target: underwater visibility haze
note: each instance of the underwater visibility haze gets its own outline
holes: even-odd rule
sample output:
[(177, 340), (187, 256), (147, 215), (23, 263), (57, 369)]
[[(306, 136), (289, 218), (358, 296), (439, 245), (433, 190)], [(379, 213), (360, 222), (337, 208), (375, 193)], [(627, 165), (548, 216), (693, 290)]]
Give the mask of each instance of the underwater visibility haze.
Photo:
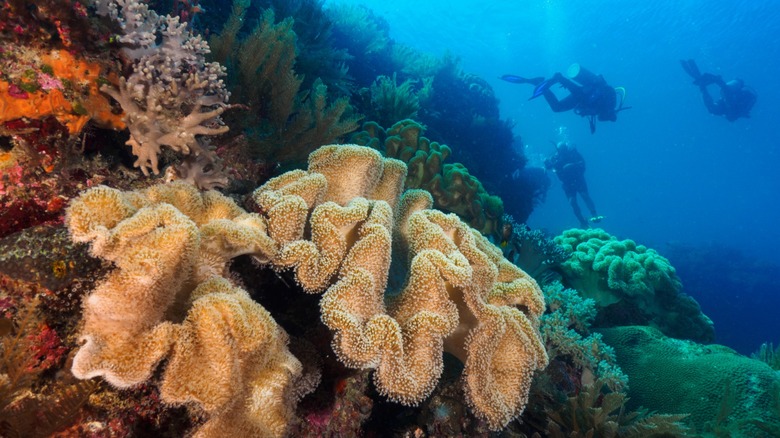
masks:
[[(353, 2), (367, 5), (389, 22), (393, 39), (431, 53), (450, 52), (461, 59), (464, 70), (484, 77), (493, 87), (500, 102), (501, 116), (515, 122), (514, 131), (531, 163), (541, 167), (543, 158), (554, 153), (554, 144), (564, 139), (573, 142), (586, 159), (588, 187), (600, 214), (607, 217), (601, 226), (612, 234), (627, 237), (654, 248), (671, 258), (674, 265), (689, 263), (696, 249), (711, 248), (713, 263), (721, 251), (723, 265), (712, 270), (720, 275), (682, 277), (687, 292), (695, 297), (716, 323), (717, 340), (747, 354), (763, 341), (780, 342), (780, 326), (774, 310), (780, 305), (780, 279), (764, 273), (777, 266), (776, 249), (780, 243), (780, 171), (780, 142), (775, 105), (780, 96), (776, 78), (780, 70), (780, 35), (774, 23), (780, 18), (780, 5), (763, 1), (666, 1), (632, 2), (609, 1), (577, 2), (551, 0), (510, 3), (464, 1), (446, 2)], [(529, 101), (532, 87), (503, 82), (498, 77), (508, 73), (531, 77), (563, 72), (574, 62), (604, 76), (611, 85), (625, 87), (627, 111), (619, 113), (617, 123), (599, 123), (596, 134), (590, 135), (586, 121), (571, 112), (553, 113), (541, 98)], [(749, 118), (730, 123), (707, 112), (698, 89), (678, 63), (684, 59), (694, 59), (702, 71), (722, 75), (725, 80), (741, 78), (759, 94)], [(527, 221), (530, 226), (556, 232), (577, 225), (555, 177), (552, 188)], [(755, 277), (746, 285), (722, 277)], [(746, 267), (743, 256), (756, 271), (738, 273)], [(741, 255), (733, 260), (732, 250)]]
[(780, 201), (780, 29), (780, 2), (676, 0), (383, 1), (371, 0), (9, 0), (0, 3), (0, 436), (517, 437), (780, 437)]

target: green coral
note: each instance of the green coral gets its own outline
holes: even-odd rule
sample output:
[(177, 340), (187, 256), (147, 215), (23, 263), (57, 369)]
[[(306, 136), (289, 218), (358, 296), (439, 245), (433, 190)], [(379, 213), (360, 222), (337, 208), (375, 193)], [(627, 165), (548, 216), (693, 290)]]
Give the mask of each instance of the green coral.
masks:
[(567, 278), (576, 289), (595, 299), (601, 307), (620, 301), (624, 296), (639, 297), (651, 297), (656, 290), (681, 290), (681, 284), (668, 260), (655, 251), (628, 239), (621, 241), (601, 229), (569, 229), (555, 239), (557, 243), (572, 252), (572, 256), (562, 265)]
[(329, 4), (325, 12), (332, 24), (335, 33), (349, 36), (351, 45), (356, 52), (370, 54), (384, 51), (390, 42), (388, 31), (367, 7), (362, 5), (351, 5), (344, 3)]
[(727, 347), (716, 345), (703, 345), (667, 337), (652, 327), (629, 326), (601, 330), (604, 340), (615, 349), (618, 362), (630, 378), (629, 407), (639, 406), (665, 413), (690, 413), (686, 421), (700, 431), (716, 431), (719, 436), (747, 436), (759, 438), (777, 436), (763, 431), (762, 427), (780, 422), (780, 415), (775, 408), (778, 404), (780, 376), (765, 363), (742, 356)]
[(503, 214), (503, 201), (497, 196), (489, 195), (477, 178), (469, 173), (468, 169), (462, 163), (444, 164), (442, 178), (433, 180), (428, 190), (433, 194), (435, 201), (435, 206), (455, 213), (462, 217), (467, 218), (473, 227), (478, 229), (485, 234), (492, 234), (497, 231), (499, 220)]
[(601, 229), (570, 229), (555, 238), (555, 242), (573, 254), (561, 266), (564, 284), (575, 289), (582, 295), (595, 301), (600, 313), (595, 324), (601, 327), (638, 324), (655, 326), (670, 336), (710, 343), (714, 338), (712, 323), (701, 311), (697, 303), (690, 297), (682, 293), (682, 285), (669, 261), (654, 250), (629, 240), (620, 240)]
[(776, 370), (780, 370), (780, 345), (775, 349), (773, 345), (770, 341), (770, 343), (762, 343), (758, 351), (751, 354), (752, 359), (756, 359), (768, 364), (771, 367)]
[[(408, 79), (399, 85), (395, 72), (392, 77), (384, 76), (379, 76), (370, 87), (371, 101), (371, 113), (368, 114), (370, 118), (377, 121), (384, 126), (389, 126), (406, 119), (415, 118), (420, 108), (420, 99), (415, 88), (416, 81)], [(431, 91), (424, 88), (419, 94), (427, 95)], [(427, 87), (431, 87), (431, 82), (423, 82)]]
[(686, 415), (649, 413), (645, 408), (632, 411), (625, 408), (628, 399), (625, 393), (605, 390), (606, 383), (598, 379), (593, 384), (585, 385), (579, 393), (570, 397), (563, 403), (553, 408), (547, 408), (547, 419), (546, 436), (552, 438), (590, 438), (594, 437), (611, 438), (639, 438), (688, 437), (687, 428), (680, 422)]
[(397, 43), (392, 45), (391, 50), (391, 57), (394, 70), (398, 71), (407, 76), (421, 78), (432, 77), (444, 66), (444, 61), (428, 53), (423, 52), (405, 44)]
[(290, 16), (276, 23), (273, 9), (265, 10), (253, 31), (244, 38), (238, 38), (247, 12), (248, 4), (237, 0), (233, 6), (233, 11), (222, 32), (210, 40), (213, 51), (213, 58), (229, 69), (228, 86), (235, 101), (248, 105), (250, 110), (230, 117), (238, 117), (235, 121), (248, 136), (247, 140), (255, 155), (267, 161), (282, 163), (286, 167), (304, 164), (309, 153), (321, 145), (335, 142), (358, 127), (360, 116), (355, 114), (346, 96), (329, 102), (327, 86), (320, 80), (315, 78), (311, 89), (302, 89), (304, 77), (295, 73), (297, 35), (293, 30), (294, 20)]
[(556, 281), (542, 287), (548, 310), (540, 319), (540, 330), (550, 357), (568, 357), (578, 369), (587, 371), (607, 385), (612, 391), (621, 391), (628, 387), (628, 379), (617, 364), (613, 349), (603, 342), (601, 335), (597, 333), (589, 333), (590, 325), (596, 315), (595, 303), (590, 299), (582, 298), (576, 291), (564, 287), (560, 282)]

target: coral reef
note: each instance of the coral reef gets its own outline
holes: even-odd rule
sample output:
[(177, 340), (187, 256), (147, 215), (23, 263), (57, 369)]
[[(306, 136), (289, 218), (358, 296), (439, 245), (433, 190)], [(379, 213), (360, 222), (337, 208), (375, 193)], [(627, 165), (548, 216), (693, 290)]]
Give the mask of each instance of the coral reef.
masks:
[(670, 336), (710, 343), (714, 338), (713, 323), (701, 311), (697, 303), (690, 297), (682, 293), (682, 285), (669, 261), (654, 250), (629, 240), (620, 240), (601, 229), (570, 229), (555, 238), (555, 242), (571, 252), (572, 256), (560, 266), (564, 284), (575, 289), (585, 297), (594, 299), (600, 311), (594, 325), (601, 327), (636, 324), (653, 326)]
[[(459, 159), (468, 164), (471, 172), (479, 178), (494, 192), (507, 189), (506, 193), (499, 194), (509, 199), (510, 187), (502, 187), (506, 179), (515, 171), (524, 167), (527, 159), (513, 147), (514, 138), (511, 121), (500, 119), (498, 101), (490, 85), (483, 79), (475, 75), (463, 73), (455, 56), (445, 56), (433, 77), (433, 88), (441, 92), (434, 92), (429, 100), (419, 113), (419, 121), (427, 126), (429, 135), (457, 148)], [(491, 160), (484, 160), (484, 156), (490, 156)]]
[(37, 391), (33, 393), (32, 388), (38, 378), (48, 370), (58, 367), (62, 361), (66, 350), (56, 332), (41, 321), (37, 314), (38, 301), (34, 299), (18, 308), (14, 318), (0, 318), (0, 426), (3, 436), (50, 436), (71, 424), (78, 417), (82, 407), (97, 387), (96, 381), (69, 382), (65, 379), (58, 379), (51, 383), (45, 394)]
[(315, 80), (309, 89), (302, 88), (304, 78), (294, 70), (296, 58), (296, 35), (293, 29), (294, 20), (289, 17), (276, 24), (273, 9), (266, 9), (258, 24), (250, 34), (240, 40), (239, 33), (245, 23), (246, 8), (236, 2), (231, 16), (222, 32), (211, 40), (215, 48), (215, 59), (236, 71), (235, 78), (229, 78), (230, 89), (234, 94), (234, 100), (248, 106), (250, 112), (237, 119), (240, 128), (245, 131), (248, 141), (256, 156), (291, 167), (301, 164), (315, 147), (333, 142), (357, 128), (358, 116), (354, 115), (347, 96), (329, 102), (326, 85), (320, 79)]
[(168, 359), (160, 387), (162, 400), (171, 404), (194, 404), (209, 413), (209, 419), (197, 432), (204, 436), (218, 436), (227, 433), (248, 433), (277, 436), (283, 435), (292, 415), (291, 382), (300, 374), (301, 364), (286, 350), (287, 336), (264, 309), (223, 277), (229, 259), (244, 253), (265, 254), (270, 243), (264, 233), (265, 226), (259, 217), (245, 213), (230, 200), (215, 192), (200, 194), (190, 185), (183, 183), (154, 186), (142, 192), (121, 192), (105, 187), (91, 189), (74, 201), (68, 211), (67, 223), (74, 241), (90, 242), (93, 254), (114, 262), (117, 266), (86, 300), (81, 338), (84, 342), (73, 359), (72, 371), (79, 379), (100, 376), (121, 389), (147, 381), (162, 358)]
[[(339, 358), (350, 367), (375, 368), (374, 380), (380, 392), (404, 404), (416, 404), (431, 392), (442, 371), (442, 351), (449, 351), (465, 363), (463, 378), (470, 406), (496, 430), (522, 412), (534, 369), (543, 368), (548, 360), (536, 326), (545, 306), (536, 282), (501, 256), (501, 251), (454, 216), (430, 210), (431, 198), (422, 191), (410, 191), (401, 199), (406, 168), (400, 161), (384, 159), (375, 150), (353, 146), (326, 146), (311, 155), (308, 171), (287, 172), (256, 190), (253, 197), (262, 216), (246, 213), (215, 191), (200, 195), (191, 186), (180, 183), (155, 186), (139, 192), (121, 192), (100, 186), (85, 193), (68, 209), (68, 225), (74, 240), (92, 243), (92, 252), (118, 265), (87, 299), (81, 338), (86, 342), (74, 357), (73, 372), (78, 377), (101, 376), (117, 387), (128, 387), (148, 380), (158, 361), (169, 358), (159, 387), (163, 401), (176, 404), (194, 402), (210, 415), (198, 433), (207, 435), (231, 431), (268, 430), (275, 435), (283, 433), (290, 421), (290, 394), (301, 365), (285, 348), (287, 337), (266, 310), (225, 279), (227, 260), (245, 253), (277, 269), (293, 268), (298, 282), (309, 292), (325, 291), (320, 302), (323, 322), (335, 332), (333, 346)], [(408, 261), (406, 286), (386, 305), (384, 300), (395, 231), (399, 234), (399, 247)], [(230, 393), (253, 394), (255, 400), (250, 407)], [(210, 378), (207, 369), (233, 370)], [(310, 241), (303, 234), (310, 228)]]
[(751, 358), (756, 359), (768, 364), (771, 367), (776, 370), (780, 370), (780, 346), (775, 348), (771, 342), (769, 343), (762, 343), (757, 351), (751, 354)]
[(125, 127), (121, 115), (114, 114), (108, 99), (99, 92), (100, 84), (108, 81), (102, 74), (105, 69), (99, 62), (92, 62), (74, 55), (67, 50), (52, 50), (48, 52), (36, 53), (28, 48), (24, 49), (11, 45), (4, 50), (0, 59), (0, 123), (11, 121), (22, 118), (42, 119), (48, 116), (53, 116), (66, 127), (70, 135), (78, 134), (90, 120), (103, 127), (122, 129)]
[(398, 159), (405, 162), (409, 169), (405, 184), (407, 188), (419, 188), (429, 191), (433, 197), (435, 208), (456, 214), (471, 226), (488, 236), (498, 231), (499, 221), (503, 213), (503, 204), (501, 199), (488, 193), (477, 179), (460, 163), (444, 164), (445, 160), (452, 154), (448, 146), (431, 141), (422, 135), (424, 128), (419, 123), (407, 119), (396, 123), (386, 131), (375, 122), (364, 122), (363, 130), (353, 135), (350, 139), (355, 143), (370, 146), (383, 152), (385, 156)]
[(34, 2), (30, 2), (23, 0), (8, 0), (0, 4), (0, 40), (20, 42), (27, 46), (56, 46), (74, 51), (80, 51), (86, 48), (92, 48), (97, 41), (91, 31), (86, 4), (82, 2), (70, 0), (42, 0)]
[(739, 355), (731, 349), (718, 345), (704, 345), (668, 338), (652, 327), (629, 326), (601, 330), (605, 341), (614, 347), (619, 362), (630, 378), (629, 406), (640, 406), (662, 412), (690, 413), (685, 422), (695, 427), (698, 432), (720, 431), (720, 436), (736, 436), (769, 437), (773, 435), (763, 430), (758, 424), (780, 423), (780, 410), (772, 409), (779, 405), (778, 374), (765, 363)]
[(590, 332), (590, 326), (596, 315), (595, 303), (590, 299), (584, 299), (573, 290), (564, 288), (560, 282), (554, 282), (544, 287), (545, 300), (548, 305), (548, 312), (541, 317), (540, 328), (549, 356), (564, 361), (573, 368), (580, 381), (573, 382), (576, 389), (592, 383), (597, 379), (614, 391), (622, 391), (628, 387), (628, 378), (618, 366), (613, 349), (604, 342), (600, 334)]
[[(306, 291), (326, 291), (320, 303), (324, 323), (336, 332), (334, 348), (342, 361), (353, 367), (376, 367), (375, 382), (380, 392), (402, 403), (415, 404), (430, 393), (442, 370), (441, 348), (465, 361), (464, 379), (472, 408), (494, 428), (500, 428), (522, 411), (532, 371), (545, 365), (547, 358), (534, 327), (544, 306), (536, 282), (503, 258), (499, 250), (456, 218), (428, 209), (432, 200), (422, 191), (407, 192), (395, 213), (387, 207), (397, 204), (406, 167), (396, 160), (384, 160), (373, 149), (344, 146), (321, 147), (310, 156), (309, 172), (292, 172), (271, 180), (253, 194), (260, 211), (267, 212), (273, 224), (275, 217), (286, 217), (284, 228), (269, 227), (269, 236), (282, 247), (273, 265), (295, 268), (296, 278)], [(399, 228), (400, 238), (409, 251), (399, 258), (409, 260), (407, 280), (385, 311), (384, 291), (390, 266), (392, 228)], [(306, 216), (311, 207), (311, 241), (302, 240)], [(530, 315), (519, 312), (511, 304), (523, 305)], [(421, 294), (437, 293), (423, 299)]]
[(570, 255), (563, 247), (557, 244), (540, 230), (531, 230), (526, 224), (518, 224), (511, 215), (505, 214), (502, 218), (500, 245), (506, 258), (540, 282), (554, 268), (558, 266), (568, 259)]
[(675, 414), (649, 414), (646, 410), (628, 411), (624, 408), (627, 398), (626, 393), (604, 391), (605, 382), (598, 380), (586, 386), (575, 396), (569, 397), (566, 403), (547, 410), (548, 418), (545, 436), (553, 438), (583, 438), (596, 436), (605, 438), (624, 437), (654, 437), (659, 438), (672, 436), (679, 437), (686, 436), (687, 428), (679, 422), (687, 415)]
[(219, 117), (225, 109), (229, 94), (220, 78), (226, 74), (218, 63), (207, 63), (204, 56), (210, 52), (208, 44), (189, 30), (187, 24), (179, 22), (179, 17), (160, 16), (139, 0), (122, 1), (114, 0), (100, 0), (95, 3), (99, 14), (108, 16), (117, 21), (123, 32), (118, 39), (123, 45), (122, 52), (132, 64), (132, 73), (120, 79), (118, 88), (108, 85), (101, 86), (100, 90), (118, 101), (124, 112), (124, 121), (130, 133), (128, 143), (137, 159), (134, 165), (140, 168), (145, 175), (159, 173), (158, 157), (163, 145), (186, 155), (213, 157), (213, 152), (201, 142), (197, 136), (222, 134), (228, 131), (228, 127), (221, 124)]
[[(701, 436), (777, 436), (780, 429), (780, 381), (768, 366), (714, 345), (704, 346), (665, 337), (650, 327), (623, 327), (594, 332), (590, 327), (648, 323), (673, 336), (711, 340), (713, 326), (686, 295), (669, 262), (651, 249), (601, 233), (564, 234), (557, 244), (521, 224), (544, 196), (549, 180), (541, 168), (527, 168), (520, 138), (512, 136), (512, 123), (499, 117), (498, 102), (487, 80), (462, 72), (455, 57), (434, 58), (392, 41), (385, 21), (366, 8), (326, 4), (320, 0), (239, 0), (225, 1), (64, 0), (7, 1), (0, 4), (0, 228), (0, 435), (6, 436), (528, 436), (687, 436), (676, 415), (652, 415), (638, 405), (667, 414), (691, 414), (685, 421)], [(748, 290), (773, 271), (718, 248), (703, 249), (677, 248), (703, 292), (718, 280)], [(352, 139), (375, 150), (348, 145), (318, 146), (340, 141), (356, 128), (362, 112), (372, 118)], [(766, 343), (756, 357), (774, 367), (779, 353)], [(750, 278), (727, 277), (736, 270), (754, 273)], [(447, 163), (451, 156), (469, 165)]]
[(395, 71), (389, 59), (389, 54), (393, 46), (393, 41), (389, 35), (389, 25), (386, 20), (363, 5), (354, 5), (334, 3), (328, 3), (324, 11), (325, 15), (330, 23), (332, 42), (333, 46), (345, 50), (349, 57), (345, 64), (349, 69), (349, 73), (359, 87), (368, 87), (377, 78), (382, 75), (389, 76)]
[(416, 81), (406, 80), (399, 85), (396, 73), (391, 76), (393, 77), (383, 76), (378, 77), (370, 87), (371, 112), (368, 114), (368, 118), (377, 122), (382, 126), (391, 126), (406, 119), (412, 119), (416, 117), (420, 106), (420, 99), (418, 94), (424, 94), (430, 92), (421, 90), (418, 93), (414, 88)]

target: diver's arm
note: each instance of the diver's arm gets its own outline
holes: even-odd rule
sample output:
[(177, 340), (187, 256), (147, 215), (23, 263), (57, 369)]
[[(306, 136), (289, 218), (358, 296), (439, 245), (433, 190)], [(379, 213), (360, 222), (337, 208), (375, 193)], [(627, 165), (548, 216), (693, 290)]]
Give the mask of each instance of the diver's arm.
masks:
[(719, 103), (715, 103), (706, 86), (700, 86), (701, 91), (703, 100), (706, 107), (709, 112), (714, 115), (723, 115), (723, 111), (722, 107)]

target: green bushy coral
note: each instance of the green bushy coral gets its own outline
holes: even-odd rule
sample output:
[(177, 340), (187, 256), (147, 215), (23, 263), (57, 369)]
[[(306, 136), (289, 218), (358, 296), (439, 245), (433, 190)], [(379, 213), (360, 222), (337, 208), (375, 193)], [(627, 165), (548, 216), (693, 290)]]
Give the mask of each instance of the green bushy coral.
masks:
[(697, 303), (690, 297), (682, 293), (682, 285), (669, 261), (654, 250), (629, 240), (620, 240), (601, 229), (569, 229), (554, 240), (573, 255), (560, 266), (564, 284), (575, 289), (585, 297), (594, 299), (600, 312), (595, 324), (601, 327), (638, 324), (655, 326), (669, 336), (709, 343), (715, 338), (712, 322), (701, 311)]
[(628, 400), (626, 394), (622, 392), (604, 391), (606, 384), (598, 379), (593, 384), (587, 385), (579, 393), (568, 398), (566, 402), (554, 408), (548, 408), (546, 435), (551, 438), (590, 438), (594, 437), (609, 438), (655, 438), (692, 436), (686, 434), (687, 428), (680, 422), (686, 415), (648, 413), (646, 409), (631, 411), (624, 408)]
[(418, 94), (414, 89), (415, 81), (407, 79), (399, 85), (395, 72), (392, 77), (384, 76), (379, 76), (370, 87), (372, 113), (367, 115), (372, 119), (378, 121), (381, 125), (388, 126), (400, 121), (407, 119), (415, 118), (420, 108), (420, 104)]

